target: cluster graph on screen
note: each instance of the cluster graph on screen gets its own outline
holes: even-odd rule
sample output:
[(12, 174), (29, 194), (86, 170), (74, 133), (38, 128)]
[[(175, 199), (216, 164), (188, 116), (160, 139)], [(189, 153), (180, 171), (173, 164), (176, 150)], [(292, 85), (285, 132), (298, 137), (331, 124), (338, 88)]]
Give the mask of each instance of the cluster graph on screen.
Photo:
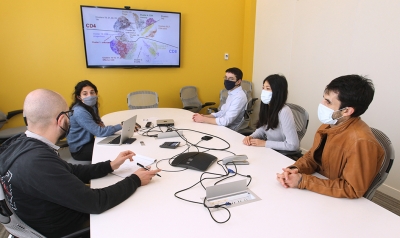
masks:
[(81, 6), (82, 18), (86, 55), (86, 59), (87, 67), (180, 67), (180, 13), (109, 8)]

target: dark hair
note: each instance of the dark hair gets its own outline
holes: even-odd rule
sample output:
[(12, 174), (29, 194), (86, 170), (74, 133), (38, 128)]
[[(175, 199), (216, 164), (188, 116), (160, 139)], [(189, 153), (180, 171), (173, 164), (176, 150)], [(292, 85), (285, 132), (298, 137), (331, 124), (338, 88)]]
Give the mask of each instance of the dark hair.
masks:
[(333, 92), (338, 94), (338, 100), (341, 102), (340, 109), (347, 107), (354, 107), (354, 112), (350, 117), (357, 117), (363, 114), (368, 108), (373, 99), (374, 95), (374, 86), (371, 80), (361, 76), (357, 75), (345, 75), (337, 78), (331, 81), (325, 88), (325, 92)]
[(238, 80), (242, 80), (243, 76), (243, 74), (241, 70), (239, 68), (233, 67), (234, 68), (230, 68), (225, 71), (227, 73), (231, 73), (235, 75), (237, 79)]
[(259, 119), (257, 123), (257, 128), (267, 125), (266, 130), (278, 128), (279, 120), (278, 115), (281, 110), (285, 104), (288, 96), (288, 84), (286, 78), (282, 75), (274, 74), (269, 76), (264, 79), (263, 84), (268, 81), (272, 90), (272, 96), (271, 100), (269, 104), (265, 104), (261, 101), (260, 106)]
[(97, 123), (100, 123), (101, 121), (100, 117), (98, 115), (98, 109), (99, 105), (98, 102), (96, 102), (95, 107), (97, 111), (95, 112), (93, 108), (83, 103), (78, 97), (80, 97), (81, 92), (84, 87), (89, 86), (93, 88), (97, 95), (98, 93), (98, 91), (96, 86), (88, 80), (82, 80), (84, 81), (80, 81), (75, 87), (75, 89), (73, 93), (72, 92), (73, 100), (73, 101), (70, 107), (70, 109), (72, 109), (74, 105), (78, 104), (79, 105), (86, 109), (92, 116), (93, 120)]

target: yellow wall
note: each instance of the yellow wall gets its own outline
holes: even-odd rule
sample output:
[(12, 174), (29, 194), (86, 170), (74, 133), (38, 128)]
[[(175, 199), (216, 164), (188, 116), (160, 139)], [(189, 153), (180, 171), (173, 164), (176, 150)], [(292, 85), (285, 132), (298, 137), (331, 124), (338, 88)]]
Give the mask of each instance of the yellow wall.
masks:
[[(59, 92), (70, 103), (73, 89), (77, 82), (86, 79), (92, 81), (99, 89), (100, 114), (104, 115), (110, 112), (127, 109), (126, 97), (129, 92), (139, 90), (155, 90), (160, 96), (160, 107), (182, 107), (178, 92), (182, 86), (193, 85), (198, 87), (200, 100), (219, 102), (218, 95), (223, 86), (224, 69), (235, 66), (244, 69), (244, 79), (252, 81), (252, 69), (255, 11), (256, 0), (151, 0), (138, 0), (130, 2), (118, 0), (111, 1), (101, 0), (36, 0), (0, 1), (0, 27), (1, 31), (0, 58), (0, 109), (4, 112), (22, 108), (25, 95), (36, 88), (46, 88)], [(134, 9), (140, 9), (181, 12), (182, 21), (181, 28), (181, 68), (117, 69), (86, 69), (80, 10), (80, 5), (104, 6), (120, 8), (127, 5)], [(13, 119), (4, 128), (23, 124), (21, 119)], [(224, 53), (229, 53), (229, 60), (224, 60)]]

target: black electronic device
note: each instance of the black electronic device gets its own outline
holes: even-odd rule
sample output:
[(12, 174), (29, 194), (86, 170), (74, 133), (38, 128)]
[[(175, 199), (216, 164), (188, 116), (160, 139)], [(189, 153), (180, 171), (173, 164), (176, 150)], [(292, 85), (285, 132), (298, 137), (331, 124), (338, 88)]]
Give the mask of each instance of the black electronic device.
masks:
[(178, 147), (180, 143), (181, 142), (165, 142), (161, 145), (160, 146), (161, 148), (165, 148), (174, 149)]
[(208, 136), (204, 136), (200, 139), (207, 141), (212, 139), (214, 137)]
[(145, 126), (146, 128), (150, 128), (152, 124), (152, 122), (147, 122)]
[(175, 12), (161, 11), (142, 9), (131, 9), (129, 5), (120, 8), (93, 6), (85, 6), (81, 5), (81, 16), (87, 68), (138, 68), (161, 67), (180, 67), (180, 57), (181, 51), (180, 47), (181, 23), (181, 12)]
[(125, 140), (123, 144), (132, 144), (135, 140), (136, 142), (136, 138), (129, 138)]
[(184, 153), (179, 155), (172, 161), (171, 165), (177, 167), (181, 167), (196, 170), (202, 171), (206, 171), (217, 159), (218, 158), (210, 154), (201, 152), (187, 152), (189, 153)]

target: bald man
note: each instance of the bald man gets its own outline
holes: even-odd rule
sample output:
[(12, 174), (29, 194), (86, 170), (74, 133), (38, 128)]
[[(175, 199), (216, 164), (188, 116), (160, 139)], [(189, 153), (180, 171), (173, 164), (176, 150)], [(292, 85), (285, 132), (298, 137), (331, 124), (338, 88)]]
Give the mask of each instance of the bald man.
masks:
[(54, 145), (58, 140), (65, 137), (69, 130), (69, 117), (73, 112), (68, 110), (67, 103), (60, 94), (49, 90), (39, 89), (28, 94), (24, 103), (24, 113), (27, 119), (28, 129), (25, 133), (11, 138), (0, 146), (0, 173), (2, 186), (5, 190), (6, 196), (14, 211), (23, 221), (46, 237), (60, 237), (89, 226), (89, 214), (99, 214), (121, 203), (133, 194), (138, 187), (148, 184), (152, 178), (159, 170), (150, 170), (140, 169), (130, 176), (115, 184), (102, 189), (92, 189), (85, 185), (92, 179), (103, 177), (117, 168), (126, 160), (132, 161), (135, 154), (131, 151), (125, 151), (120, 153), (115, 160), (102, 162), (92, 165), (73, 165), (67, 163), (58, 156), (58, 146)]

